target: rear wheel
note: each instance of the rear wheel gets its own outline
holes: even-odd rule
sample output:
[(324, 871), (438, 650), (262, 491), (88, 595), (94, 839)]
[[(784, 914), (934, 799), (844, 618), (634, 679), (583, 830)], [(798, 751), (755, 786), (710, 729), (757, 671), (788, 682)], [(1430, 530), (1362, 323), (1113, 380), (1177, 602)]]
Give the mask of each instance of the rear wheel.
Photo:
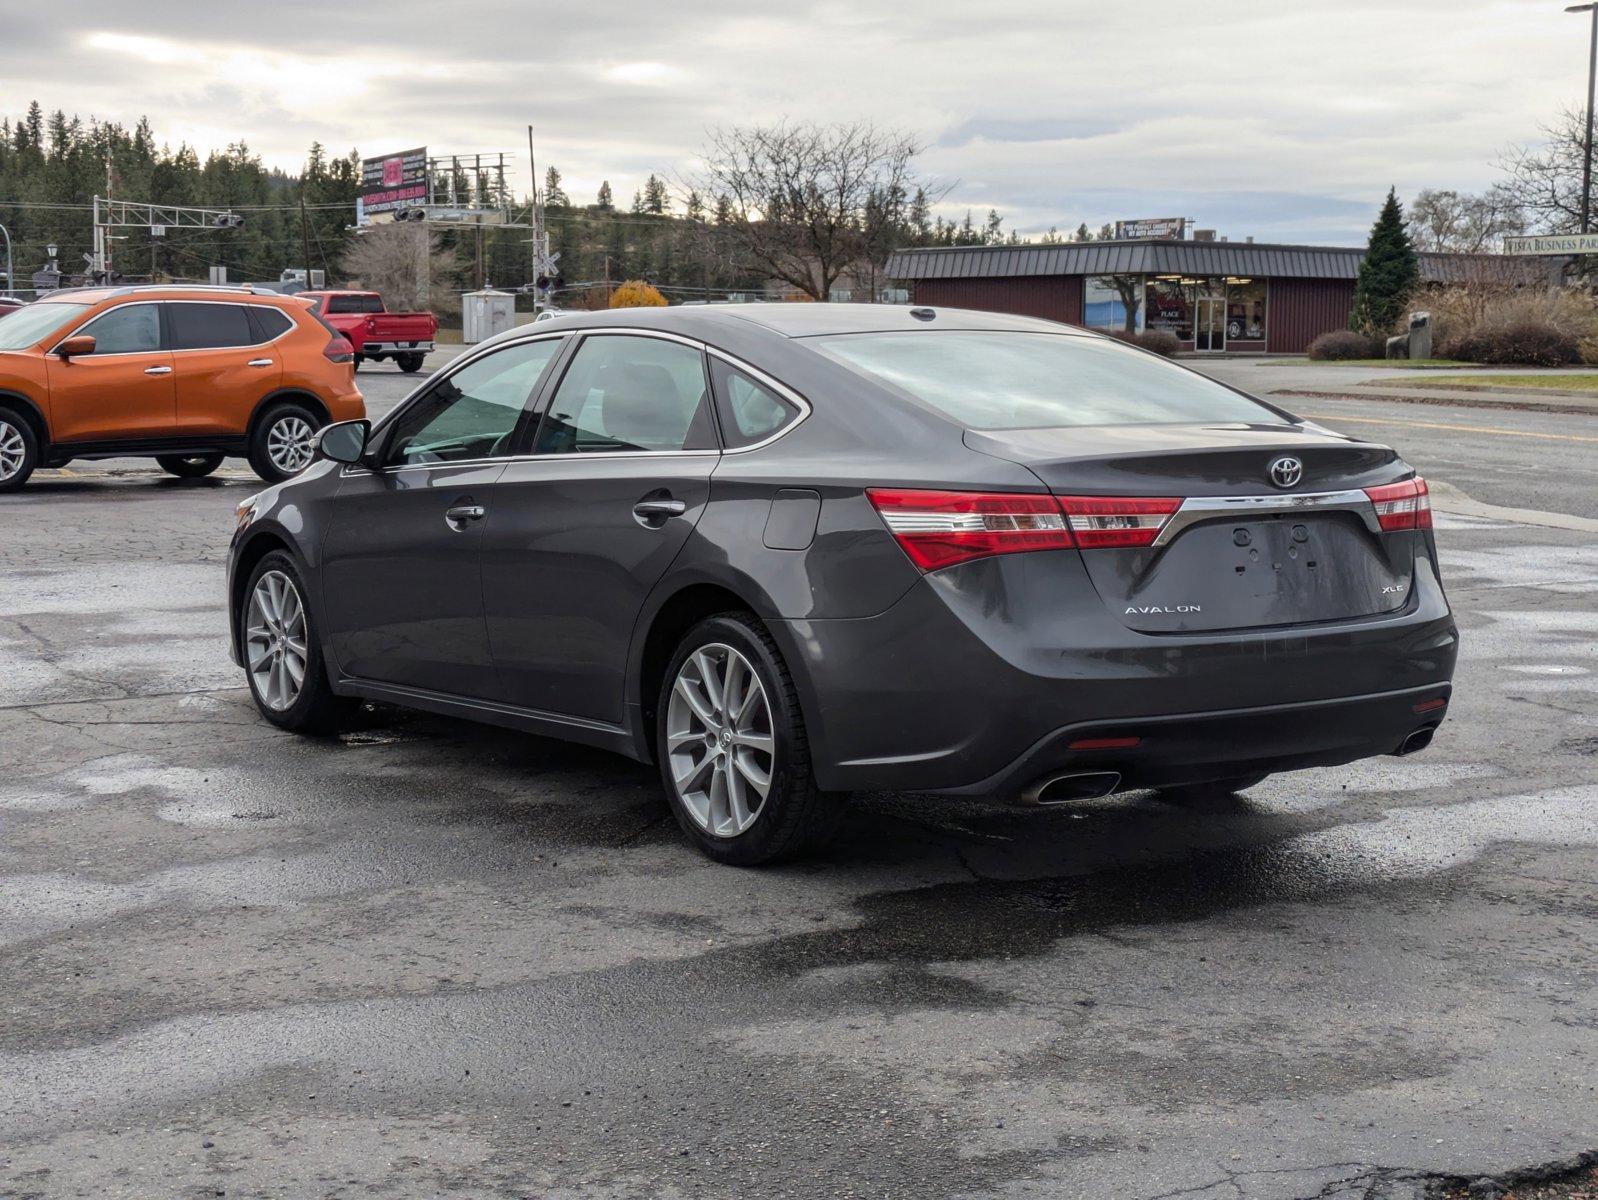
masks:
[(1226, 800), (1238, 793), (1255, 786), (1270, 776), (1266, 772), (1220, 780), (1156, 789), (1156, 797), (1168, 803), (1186, 806), (1200, 806)]
[(239, 616), (241, 647), (251, 694), (260, 713), (275, 726), (297, 733), (319, 735), (334, 733), (357, 709), (357, 702), (333, 694), (319, 645), (319, 631), (307, 600), (307, 591), (292, 558), (284, 551), (272, 551), (257, 564), (244, 591)]
[(272, 406), (258, 417), (250, 434), (248, 456), (252, 469), (263, 479), (271, 483), (281, 482), (300, 472), (312, 461), (316, 445), (316, 435), (324, 423), (318, 415), (302, 404), (290, 402)]
[(417, 353), (415, 354), (402, 354), (397, 356), (396, 360), (400, 370), (405, 373), (415, 373), (421, 370), (425, 355)]
[(0, 493), (21, 488), (39, 463), (40, 453), (37, 437), (28, 421), (11, 409), (0, 406)]
[(819, 791), (813, 779), (808, 741), (793, 680), (771, 636), (752, 615), (731, 612), (703, 620), (683, 639), (668, 665), (657, 707), (657, 753), (669, 802), (681, 828), (706, 855), (724, 864), (753, 866), (795, 856), (823, 845), (835, 829), (842, 805), (840, 797)]
[(156, 460), (159, 466), (168, 473), (181, 478), (201, 478), (212, 474), (222, 463), (224, 456), (220, 454), (208, 454), (204, 455), (174, 456), (158, 456)]

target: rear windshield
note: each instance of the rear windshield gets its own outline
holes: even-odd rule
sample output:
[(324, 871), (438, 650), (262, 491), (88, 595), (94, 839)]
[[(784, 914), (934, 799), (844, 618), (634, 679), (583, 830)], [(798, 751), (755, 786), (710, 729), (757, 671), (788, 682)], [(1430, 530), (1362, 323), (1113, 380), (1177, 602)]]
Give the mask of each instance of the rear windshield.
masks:
[(380, 313), (384, 311), (382, 299), (376, 295), (335, 295), (327, 299), (326, 312), (334, 314)]
[(61, 302), (31, 304), (11, 312), (0, 326), (0, 350), (19, 350), (28, 347), (74, 322), (90, 309), (91, 305)]
[(1106, 339), (1066, 334), (931, 330), (830, 336), (810, 339), (809, 345), (943, 413), (968, 429), (982, 430), (1160, 423), (1284, 423), (1280, 415), (1202, 376)]

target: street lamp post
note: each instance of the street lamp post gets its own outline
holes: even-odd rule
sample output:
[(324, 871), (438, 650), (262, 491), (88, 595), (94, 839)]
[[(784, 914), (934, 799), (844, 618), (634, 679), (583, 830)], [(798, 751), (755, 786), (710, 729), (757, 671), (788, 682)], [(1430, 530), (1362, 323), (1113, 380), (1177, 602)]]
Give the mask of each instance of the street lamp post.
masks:
[(1591, 24), (1589, 54), (1589, 79), (1584, 150), (1584, 160), (1581, 205), (1581, 234), (1589, 233), (1590, 209), (1590, 198), (1594, 134), (1594, 103), (1595, 81), (1598, 77), (1598, 1), (1565, 7), (1567, 12), (1591, 14)]

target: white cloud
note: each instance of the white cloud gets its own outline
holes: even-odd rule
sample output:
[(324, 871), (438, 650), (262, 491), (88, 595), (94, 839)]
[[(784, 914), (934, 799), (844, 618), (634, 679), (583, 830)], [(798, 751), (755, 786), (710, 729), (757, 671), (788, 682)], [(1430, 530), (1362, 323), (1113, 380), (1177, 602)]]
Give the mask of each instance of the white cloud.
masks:
[(677, 67), (660, 62), (640, 61), (623, 63), (608, 67), (601, 71), (601, 78), (607, 82), (650, 87), (673, 85), (686, 79), (686, 73)]

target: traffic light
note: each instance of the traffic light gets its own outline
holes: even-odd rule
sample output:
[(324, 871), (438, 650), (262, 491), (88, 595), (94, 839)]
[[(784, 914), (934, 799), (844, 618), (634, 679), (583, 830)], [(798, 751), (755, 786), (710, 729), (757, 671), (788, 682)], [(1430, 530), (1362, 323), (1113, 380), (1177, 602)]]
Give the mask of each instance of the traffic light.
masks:
[(245, 216), (229, 212), (216, 214), (211, 220), (211, 224), (216, 228), (235, 229), (242, 227), (245, 223)]

